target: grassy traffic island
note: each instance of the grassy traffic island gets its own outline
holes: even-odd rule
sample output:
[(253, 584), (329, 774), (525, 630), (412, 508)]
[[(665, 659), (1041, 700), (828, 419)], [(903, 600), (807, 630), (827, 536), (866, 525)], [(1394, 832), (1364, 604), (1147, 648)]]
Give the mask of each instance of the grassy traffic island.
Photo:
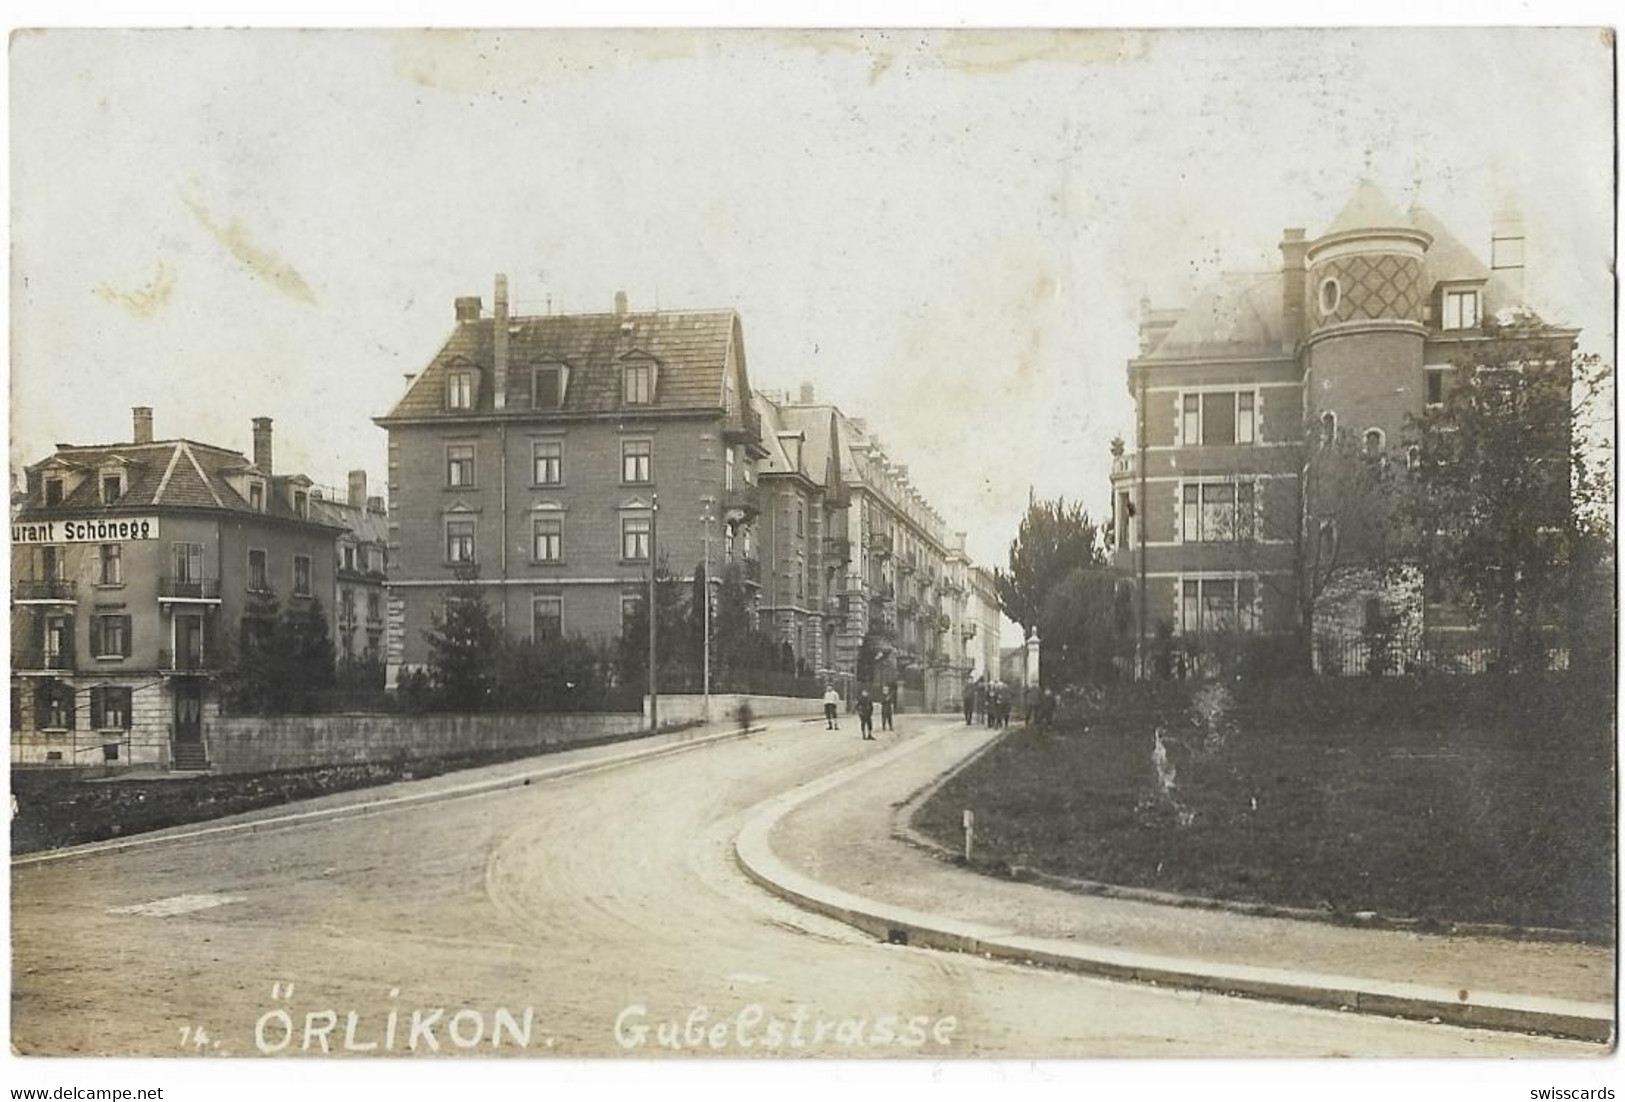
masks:
[(1050, 729), (1017, 729), (945, 783), (916, 812), (912, 826), (951, 850), (962, 847), (961, 810), (975, 811), (974, 865), (983, 871), (1018, 876), (1028, 869), (1072, 880), (1317, 912), (1336, 921), (1414, 921), (1421, 930), (1472, 924), (1564, 930), (1586, 940), (1612, 942), (1614, 908), (1615, 749), (1612, 689), (1593, 693), (1556, 675), (1542, 678), (1326, 679), (1217, 685), (1159, 684), (1120, 687), (1071, 700)]

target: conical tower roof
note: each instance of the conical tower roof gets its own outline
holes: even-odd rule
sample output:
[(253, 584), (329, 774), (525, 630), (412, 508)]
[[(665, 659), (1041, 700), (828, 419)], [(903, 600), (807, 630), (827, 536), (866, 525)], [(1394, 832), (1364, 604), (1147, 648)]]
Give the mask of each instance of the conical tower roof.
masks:
[(1360, 230), (1378, 229), (1411, 228), (1411, 221), (1387, 197), (1375, 184), (1368, 180), (1362, 180), (1352, 197), (1325, 232), (1325, 236)]

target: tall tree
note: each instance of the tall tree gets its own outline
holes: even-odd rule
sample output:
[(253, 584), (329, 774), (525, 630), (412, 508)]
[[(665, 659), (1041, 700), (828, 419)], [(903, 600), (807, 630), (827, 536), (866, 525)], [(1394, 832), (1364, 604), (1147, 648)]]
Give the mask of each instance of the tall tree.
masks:
[(1105, 559), (1100, 530), (1079, 505), (1068, 505), (1063, 498), (1041, 501), (1030, 497), (1028, 509), (1009, 548), (1009, 571), (995, 569), (994, 577), (1004, 614), (1021, 627), (1028, 638), (1039, 627), (1046, 602), (1054, 588), (1075, 569), (1105, 566)]
[(1411, 425), (1419, 460), (1404, 504), (1416, 536), (1412, 552), (1432, 578), (1465, 601), (1491, 629), (1504, 667), (1544, 664), (1547, 630), (1559, 622), (1597, 546), (1611, 543), (1611, 449), (1605, 407), (1611, 396), (1611, 370), (1595, 355), (1575, 355), (1570, 335), (1525, 316), (1501, 323), (1486, 318), (1487, 339), (1455, 365), (1453, 383), (1441, 405), (1429, 409)]
[[(687, 689), (687, 683), (696, 681), (699, 655), (693, 644), (692, 618), (684, 592), (683, 580), (672, 575), (663, 558), (656, 566), (656, 589), (659, 606), (657, 629), (657, 655), (663, 689)], [(637, 597), (624, 622), (618, 646), (618, 661), (622, 683), (647, 688), (649, 622), (647, 584), (640, 587)]]

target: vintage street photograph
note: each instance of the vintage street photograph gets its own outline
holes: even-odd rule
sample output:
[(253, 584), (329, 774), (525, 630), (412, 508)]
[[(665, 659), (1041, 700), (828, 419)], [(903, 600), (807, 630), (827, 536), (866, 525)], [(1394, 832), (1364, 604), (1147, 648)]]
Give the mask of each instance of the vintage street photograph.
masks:
[[(1615, 36), (1606, 27), (1305, 29), (16, 30), (10, 39), (10, 1051), (19, 1058), (143, 1057), (121, 1098), (157, 1098), (163, 1060), (250, 1062), (906, 1060), (1428, 1057), (1555, 1060), (1506, 1083), (1598, 1098), (1616, 1039)], [(13, 1059), (9, 1086), (72, 1086), (59, 1059)]]

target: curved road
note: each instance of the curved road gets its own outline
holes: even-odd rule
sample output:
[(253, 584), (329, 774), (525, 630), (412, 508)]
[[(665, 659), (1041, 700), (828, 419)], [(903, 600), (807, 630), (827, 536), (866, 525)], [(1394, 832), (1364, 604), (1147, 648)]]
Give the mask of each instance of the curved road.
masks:
[(754, 805), (884, 746), (814, 724), (775, 722), (766, 733), (615, 769), (376, 815), (13, 868), (13, 1045), (21, 1054), (225, 1055), (346, 1053), (366, 1055), (406, 1054), (417, 1010), (416, 1053), (581, 1056), (752, 1055), (1061, 1057), (1099, 1055), (1577, 1055), (1596, 1051), (1589, 1045), (1364, 1017), (1121, 984), (920, 949), (886, 946), (838, 923), (806, 914), (751, 884), (732, 863), (731, 842)]

